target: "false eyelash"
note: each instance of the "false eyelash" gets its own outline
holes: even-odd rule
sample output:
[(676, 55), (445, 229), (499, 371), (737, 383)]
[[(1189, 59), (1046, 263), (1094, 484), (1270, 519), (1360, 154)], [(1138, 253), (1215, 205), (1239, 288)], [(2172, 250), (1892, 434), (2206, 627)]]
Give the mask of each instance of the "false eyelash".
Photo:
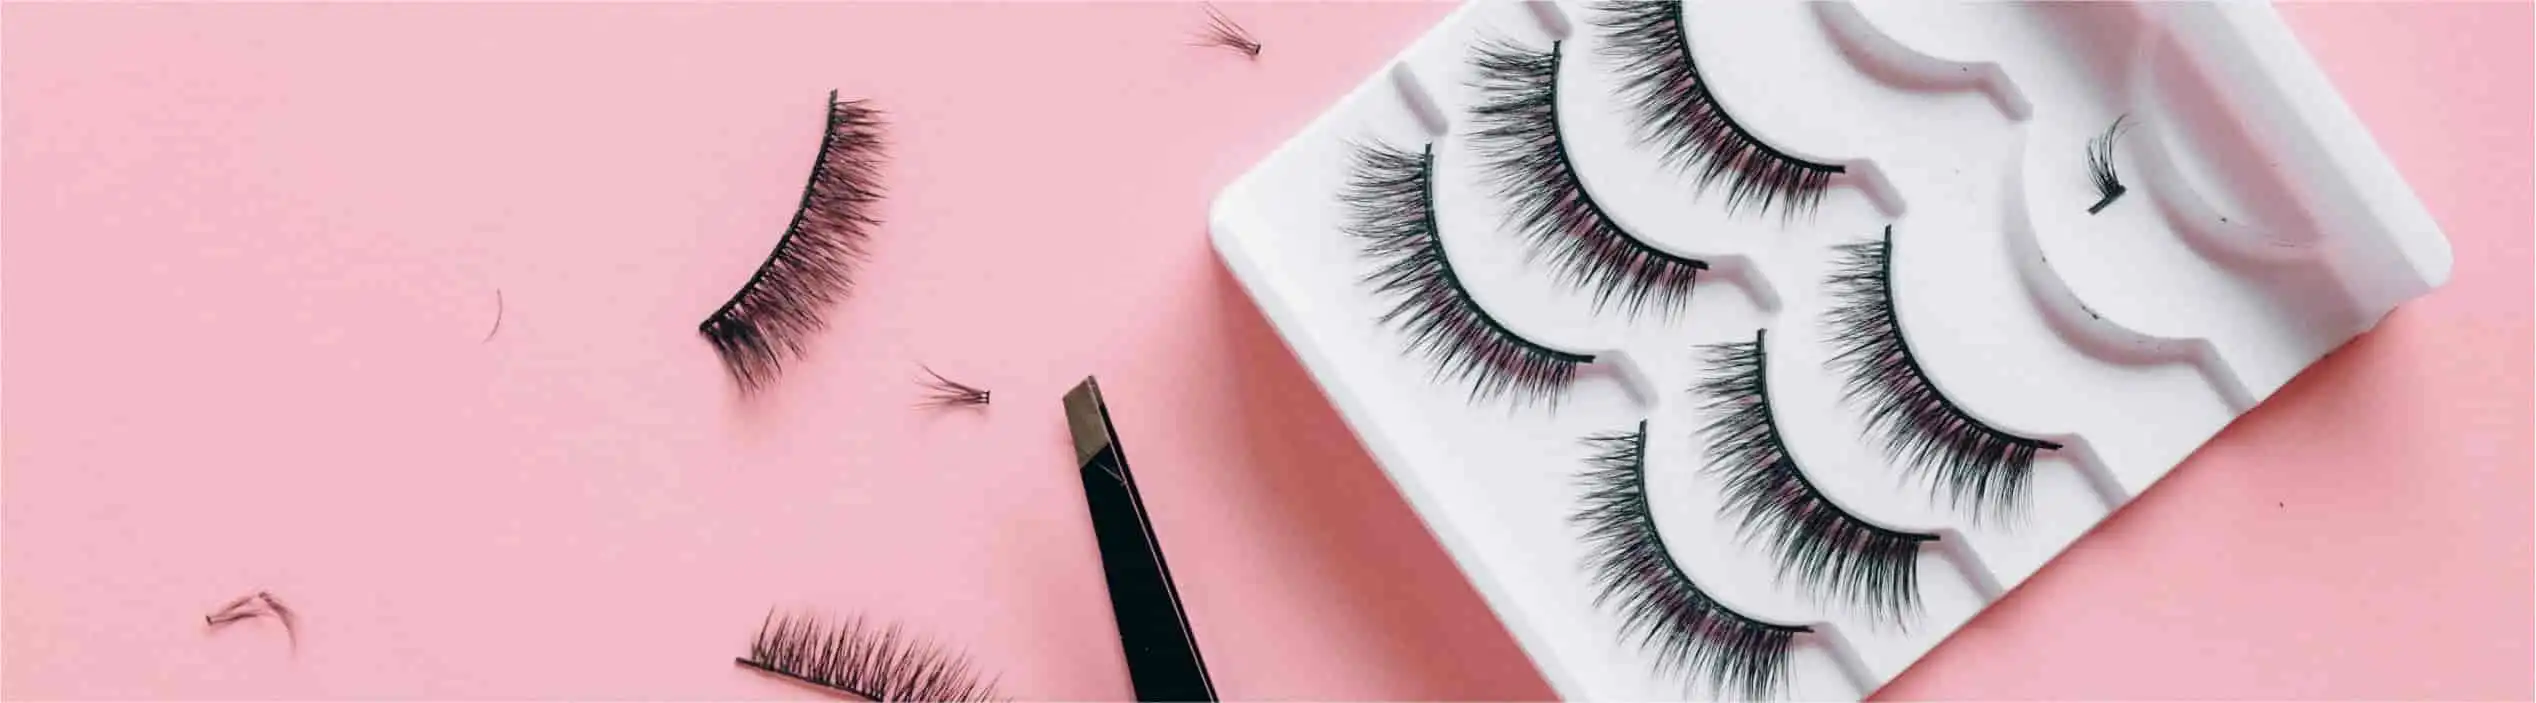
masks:
[(1732, 118), (1710, 93), (1691, 54), (1681, 17), (1683, 4), (1678, 0), (1655, 2), (1624, 0), (1598, 4), (1594, 22), (1607, 31), (1608, 43), (1598, 53), (1617, 62), (1624, 97), (1636, 106), (1637, 139), (1659, 146), (1666, 162), (1676, 168), (1697, 170), (1697, 188), (1703, 192), (1722, 181), (1727, 185), (1726, 209), (1731, 214), (1747, 203), (1764, 213), (1774, 204), (1785, 204), (1784, 216), (1816, 208), (1833, 174), (1844, 173), (1846, 167), (1803, 160), (1768, 145)]
[(780, 241), (747, 283), (699, 326), (744, 392), (752, 392), (771, 382), (787, 359), (804, 355), (808, 338), (825, 327), (822, 310), (850, 291), (852, 269), (864, 256), (871, 230), (879, 224), (870, 211), (881, 196), (882, 124), (880, 112), (859, 100), (839, 101), (834, 90), (830, 94), (826, 129), (799, 206)]
[(1415, 154), (1385, 144), (1356, 145), (1356, 160), (1342, 198), (1352, 213), (1346, 230), (1361, 241), (1362, 250), (1377, 266), (1361, 279), (1391, 306), (1379, 318), (1384, 324), (1397, 326), (1410, 337), (1409, 350), (1436, 363), (1434, 377), (1469, 381), (1473, 400), (1512, 394), (1521, 402), (1544, 397), (1554, 406), (1559, 392), (1572, 384), (1580, 365), (1593, 361), (1593, 356), (1560, 351), (1523, 339), (1482, 310), (1456, 275), (1446, 255), (1435, 219), (1432, 184), (1433, 145)]
[(1651, 302), (1661, 310), (1675, 310), (1687, 302), (1705, 262), (1663, 253), (1637, 240), (1610, 217), (1585, 188), (1562, 136), (1556, 100), (1560, 45), (1555, 42), (1547, 53), (1532, 52), (1510, 44), (1492, 42), (1479, 48), (1475, 62), (1481, 73), (1476, 85), (1488, 98), (1472, 111), (1479, 129), (1473, 136), (1499, 196), (1512, 202), (1510, 217), (1527, 238), (1534, 256), (1547, 255), (1563, 282), (1592, 289), (1597, 313), (1616, 300), (1632, 315)]
[(1844, 399), (1865, 402), (1869, 430), (1882, 436), (1883, 451), (1913, 475), (1935, 474), (1933, 490), (1942, 491), (1956, 504), (1973, 506), (1975, 518), (2010, 513), (2019, 505), (2037, 452), (2062, 448), (2058, 443), (2013, 435), (1976, 420), (1942, 393), (1915, 359), (1901, 329), (1891, 286), (1891, 226), (1887, 226), (1881, 240), (1840, 245), (1834, 271), (1825, 281), (1836, 301), (1830, 314), (1831, 341), (1836, 350), (1831, 365), (1844, 371)]
[(1644, 448), (1647, 424), (1643, 419), (1635, 431), (1591, 436), (1584, 441), (1594, 452), (1580, 481), (1585, 490), (1583, 505), (1569, 520), (1582, 529), (1590, 553), (1587, 562), (1597, 586), (1595, 606), (1617, 606), (1622, 617), (1624, 637), (1634, 637), (1640, 646), (1653, 646), (1659, 672), (1685, 670), (1713, 690), (1746, 699), (1768, 698), (1787, 683), (1789, 653), (1796, 635), (1813, 631), (1810, 627), (1767, 623), (1735, 612), (1702, 591), (1667, 551), (1651, 511), (1645, 483)]
[(2119, 116), (2105, 131), (2088, 142), (2086, 160), (2091, 180), (2101, 199), (2088, 208), (2087, 212), (2092, 215), (2097, 213), (2125, 194), (2128, 190), (2120, 181), (2113, 159), (2114, 149), (2117, 140), (2127, 129), (2127, 113)]
[(753, 641), (748, 656), (734, 660), (740, 666), (873, 701), (998, 701), (995, 682), (981, 679), (978, 671), (964, 656), (937, 648), (906, 634), (897, 624), (875, 629), (859, 616), (833, 625), (815, 617), (778, 616), (771, 611)]
[(1196, 44), (1200, 46), (1220, 46), (1243, 54), (1248, 58), (1255, 60), (1264, 48), (1246, 29), (1223, 14), (1210, 3), (1203, 3), (1209, 19), (1208, 27), (1202, 32)]
[(1788, 449), (1779, 430), (1768, 395), (1763, 332), (1756, 332), (1753, 342), (1707, 345), (1710, 373), (1695, 389), (1711, 398), (1701, 406), (1709, 418), (1702, 430), (1714, 438), (1708, 449), (1709, 469), (1725, 481), (1725, 511), (1737, 517), (1738, 533), (1746, 540), (1759, 539), (1775, 558), (1779, 579), (1792, 579), (1806, 586), (1816, 598), (1845, 602), (1861, 608), (1879, 621), (1899, 624), (1921, 612), (1916, 569), (1921, 545), (1937, 536), (1882, 528), (1842, 509), (1809, 480)]

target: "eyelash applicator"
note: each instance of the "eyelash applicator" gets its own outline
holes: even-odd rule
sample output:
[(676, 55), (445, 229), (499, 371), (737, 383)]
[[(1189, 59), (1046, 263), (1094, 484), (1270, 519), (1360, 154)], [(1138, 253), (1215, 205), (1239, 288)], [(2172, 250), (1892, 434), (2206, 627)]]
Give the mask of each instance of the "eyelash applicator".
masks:
[(1139, 701), (1215, 701), (1217, 696), (1145, 508), (1096, 380), (1088, 377), (1064, 396), (1065, 412), (1125, 656)]

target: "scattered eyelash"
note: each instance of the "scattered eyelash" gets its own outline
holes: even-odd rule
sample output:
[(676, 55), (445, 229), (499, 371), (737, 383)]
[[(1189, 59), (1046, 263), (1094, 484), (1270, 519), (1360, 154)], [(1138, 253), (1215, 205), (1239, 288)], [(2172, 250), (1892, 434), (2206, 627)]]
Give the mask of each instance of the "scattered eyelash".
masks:
[(1208, 27), (1200, 33), (1200, 40), (1195, 44), (1201, 46), (1219, 46), (1239, 52), (1254, 61), (1264, 48), (1246, 29), (1223, 14), (1210, 3), (1205, 3), (1204, 7), (1209, 17)]
[(1700, 272), (1709, 268), (1707, 263), (1658, 251), (1635, 238), (1611, 218), (1587, 191), (1562, 137), (1556, 98), (1561, 45), (1554, 43), (1548, 52), (1534, 52), (1500, 41), (1480, 46), (1475, 62), (1481, 72), (1476, 84), (1486, 98), (1472, 113), (1479, 128), (1472, 140), (1483, 156), (1498, 195), (1512, 203), (1510, 217), (1529, 241), (1534, 256), (1547, 255), (1563, 282), (1593, 289), (1596, 312), (1615, 302), (1633, 315), (1649, 303), (1662, 310), (1675, 310), (1689, 300)]
[(931, 379), (919, 381), (928, 390), (925, 405), (936, 407), (980, 406), (988, 405), (992, 392), (947, 379), (928, 367), (920, 367)]
[(2116, 141), (2127, 129), (2127, 113), (2119, 116), (2103, 133), (2089, 141), (2087, 148), (2087, 167), (2093, 184), (2101, 199), (2087, 209), (2090, 215), (2097, 213), (2125, 194), (2128, 190), (2119, 180), (2113, 158)]
[(1844, 372), (1844, 399), (1865, 402), (1869, 429), (1882, 437), (1883, 451), (1914, 475), (1934, 474), (1933, 490), (1942, 491), (1954, 504), (1972, 506), (1975, 519), (2008, 515), (2019, 505), (2037, 452), (2062, 448), (2058, 443), (2016, 436), (1981, 423), (1947, 398), (1926, 374), (1913, 355), (1901, 329), (1891, 286), (1891, 227), (1887, 225), (1881, 240), (1840, 245), (1835, 271), (1825, 281), (1836, 301), (1830, 314), (1831, 342), (1837, 351), (1830, 364)]
[(281, 623), (292, 648), (296, 650), (296, 618), (294, 612), (267, 591), (259, 591), (232, 600), (216, 611), (204, 617), (207, 626), (215, 629), (234, 622), (270, 615), (274, 617)]
[(1711, 398), (1701, 406), (1709, 418), (1702, 430), (1714, 438), (1708, 448), (1709, 470), (1725, 481), (1725, 510), (1736, 517), (1742, 538), (1761, 541), (1774, 556), (1780, 580), (1792, 579), (1806, 586), (1816, 598), (1842, 601), (1862, 608), (1880, 622), (1901, 624), (1920, 613), (1917, 570), (1920, 547), (1937, 536), (1882, 528), (1842, 509), (1809, 480), (1788, 449), (1779, 430), (1768, 395), (1763, 331), (1750, 342), (1706, 346), (1710, 373), (1695, 389)]
[(488, 343), (499, 331), (505, 310), (505, 305), (501, 290), (496, 288), (497, 313), (490, 330), (480, 343)]
[(981, 679), (979, 671), (962, 655), (940, 649), (905, 633), (898, 625), (874, 628), (859, 616), (834, 625), (815, 617), (778, 616), (770, 612), (752, 643), (749, 656), (735, 659), (737, 665), (872, 701), (998, 701), (995, 682)]
[(1580, 481), (1585, 490), (1584, 506), (1570, 516), (1570, 522), (1582, 528), (1590, 553), (1588, 563), (1597, 586), (1596, 607), (1616, 606), (1622, 615), (1624, 637), (1654, 648), (1658, 672), (1685, 671), (1715, 692), (1745, 699), (1766, 699), (1786, 684), (1789, 653), (1795, 636), (1812, 628), (1766, 623), (1735, 612), (1703, 592), (1671, 556), (1657, 528), (1646, 491), (1644, 453), (1647, 422), (1642, 420), (1635, 431), (1591, 436), (1584, 441), (1594, 452)]
[(232, 600), (213, 613), (205, 616), (205, 623), (210, 626), (217, 626), (240, 620), (248, 619), (265, 615), (266, 611), (250, 606), (256, 603), (258, 594), (249, 594)]
[(1436, 362), (1434, 377), (1469, 381), (1473, 400), (1512, 394), (1522, 402), (1544, 397), (1554, 407), (1558, 392), (1572, 384), (1579, 365), (1593, 361), (1593, 356), (1558, 351), (1521, 338), (1482, 310), (1456, 275), (1446, 255), (1435, 220), (1432, 187), (1433, 147), (1414, 154), (1386, 144), (1360, 145), (1343, 200), (1352, 212), (1347, 232), (1360, 239), (1364, 252), (1378, 267), (1361, 279), (1391, 304), (1379, 318), (1384, 324), (1397, 326), (1410, 337), (1409, 350)]
[(1624, 0), (1598, 4), (1593, 22), (1606, 30), (1609, 43), (1598, 53), (1615, 61), (1624, 81), (1621, 92), (1636, 108), (1638, 140), (1658, 145), (1668, 165), (1697, 169), (1697, 187), (1703, 192), (1721, 181), (1727, 185), (1726, 209), (1730, 213), (1749, 203), (1765, 213), (1773, 204), (1785, 204), (1784, 216), (1816, 208), (1833, 174), (1845, 173), (1845, 167), (1800, 159), (1764, 143), (1732, 118), (1711, 94), (1699, 72), (1682, 25), (1682, 3), (1677, 0), (1658, 1)]
[(853, 266), (863, 258), (872, 229), (879, 224), (870, 211), (881, 197), (880, 176), (883, 143), (881, 114), (862, 100), (839, 101), (831, 90), (826, 130), (797, 210), (780, 241), (751, 279), (699, 327), (745, 393), (758, 390), (773, 380), (787, 357), (799, 359), (806, 351), (807, 338), (824, 328), (822, 310), (850, 291)]

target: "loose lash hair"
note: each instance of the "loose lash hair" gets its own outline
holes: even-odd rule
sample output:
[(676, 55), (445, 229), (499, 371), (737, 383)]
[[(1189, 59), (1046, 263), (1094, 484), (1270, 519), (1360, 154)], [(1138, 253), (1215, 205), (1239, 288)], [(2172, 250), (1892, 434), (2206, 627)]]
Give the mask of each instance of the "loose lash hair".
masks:
[(1616, 608), (1623, 619), (1623, 636), (1653, 650), (1659, 672), (1682, 671), (1715, 692), (1745, 699), (1768, 699), (1787, 684), (1789, 655), (1796, 635), (1813, 631), (1810, 627), (1768, 623), (1735, 612), (1703, 592), (1667, 551), (1652, 514), (1645, 482), (1644, 447), (1647, 423), (1642, 420), (1635, 431), (1589, 436), (1584, 443), (1594, 451), (1580, 482), (1585, 490), (1583, 506), (1570, 516), (1570, 522), (1582, 528), (1589, 551), (1587, 566), (1597, 586), (1595, 606)]
[(964, 656), (940, 649), (906, 634), (899, 626), (874, 627), (859, 617), (832, 624), (815, 617), (778, 616), (770, 612), (753, 641), (748, 656), (734, 659), (739, 666), (872, 701), (998, 701), (995, 682), (981, 678), (979, 672)]
[(1597, 4), (1593, 22), (1605, 30), (1609, 41), (1598, 53), (1614, 61), (1623, 81), (1622, 96), (1636, 107), (1637, 139), (1661, 148), (1664, 159), (1675, 168), (1696, 170), (1698, 190), (1705, 191), (1721, 182), (1727, 187), (1726, 208), (1731, 214), (1747, 204), (1766, 213), (1774, 204), (1784, 205), (1783, 216), (1816, 208), (1832, 175), (1845, 172), (1845, 167), (1800, 159), (1765, 143), (1732, 118), (1709, 91), (1692, 56), (1682, 22), (1682, 1), (1618, 0)]
[(1688, 302), (1705, 262), (1664, 253), (1636, 239), (1611, 218), (1585, 187), (1562, 135), (1556, 100), (1561, 49), (1556, 42), (1548, 52), (1534, 52), (1501, 41), (1481, 45), (1474, 61), (1480, 71), (1476, 86), (1485, 97), (1472, 113), (1479, 130), (1472, 137), (1499, 196), (1511, 203), (1510, 220), (1526, 237), (1534, 256), (1547, 256), (1563, 282), (1591, 289), (1597, 313), (1614, 302), (1632, 315), (1650, 304), (1661, 310), (1674, 310)]
[(786, 360), (804, 356), (808, 338), (824, 328), (823, 310), (850, 291), (852, 273), (878, 223), (871, 211), (882, 195), (879, 171), (883, 155), (881, 112), (860, 100), (841, 101), (830, 91), (826, 129), (798, 207), (779, 242), (746, 284), (699, 326), (744, 392), (753, 392), (772, 382)]
[(2086, 162), (2091, 182), (2101, 198), (2086, 210), (2091, 215), (2096, 214), (2127, 193), (2127, 189), (2120, 181), (2114, 162), (2114, 148), (2119, 138), (2127, 129), (2127, 114), (2118, 116), (2101, 134), (2089, 140), (2086, 151)]
[(1694, 389), (1710, 399), (1700, 407), (1708, 419), (1702, 431), (1712, 438), (1707, 448), (1708, 472), (1724, 481), (1725, 512), (1735, 517), (1742, 539), (1762, 542), (1774, 559), (1780, 581), (1796, 580), (1818, 599), (1838, 601), (1857, 607), (1879, 622), (1902, 624), (1920, 612), (1917, 569), (1921, 546), (1938, 536), (1883, 528), (1842, 509), (1809, 480), (1788, 449), (1778, 427), (1768, 393), (1764, 331), (1757, 331), (1751, 342), (1706, 345), (1709, 373)]
[(1225, 15), (1210, 3), (1203, 3), (1209, 19), (1208, 27), (1200, 33), (1197, 45), (1223, 47), (1243, 54), (1254, 61), (1264, 49), (1264, 45), (1255, 39), (1245, 28)]
[(1839, 245), (1834, 270), (1825, 281), (1836, 302), (1829, 313), (1830, 340), (1836, 351), (1830, 364), (1844, 374), (1844, 400), (1864, 403), (1869, 431), (1880, 436), (1883, 452), (1904, 466), (1907, 473), (1934, 478), (1932, 489), (1956, 504), (1971, 507), (1975, 518), (2006, 516), (2020, 506), (2037, 452), (2062, 448), (2058, 443), (2013, 435), (1976, 420), (1939, 390), (1913, 355), (1902, 329), (1892, 291), (1891, 226), (1887, 226), (1880, 240)]
[(1520, 403), (1542, 398), (1555, 405), (1558, 393), (1572, 384), (1580, 365), (1593, 361), (1593, 356), (1558, 351), (1522, 338), (1482, 310), (1459, 279), (1448, 260), (1436, 225), (1432, 186), (1433, 145), (1416, 154), (1384, 144), (1357, 144), (1356, 160), (1342, 199), (1352, 214), (1345, 231), (1356, 238), (1376, 267), (1361, 280), (1390, 306), (1378, 319), (1408, 334), (1410, 351), (1435, 363), (1433, 376), (1469, 382), (1471, 400), (1513, 395)]

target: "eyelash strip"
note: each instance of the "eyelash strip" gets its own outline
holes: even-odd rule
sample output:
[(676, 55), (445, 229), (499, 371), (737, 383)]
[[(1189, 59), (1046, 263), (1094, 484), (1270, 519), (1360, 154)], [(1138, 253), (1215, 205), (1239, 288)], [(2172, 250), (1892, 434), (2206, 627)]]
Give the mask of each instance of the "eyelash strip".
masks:
[(748, 282), (699, 326), (744, 392), (753, 392), (772, 382), (786, 359), (803, 356), (808, 338), (825, 327), (821, 311), (849, 292), (853, 267), (863, 258), (872, 229), (879, 223), (869, 211), (881, 197), (882, 124), (880, 112), (859, 100), (839, 101), (835, 91), (830, 92), (826, 130), (799, 205), (781, 240)]
[(2107, 207), (2127, 192), (2127, 188), (2120, 182), (2113, 159), (2115, 143), (2126, 129), (2127, 114), (2120, 116), (2100, 135), (2088, 142), (2086, 162), (2091, 180), (2101, 199), (2087, 209), (2088, 214), (2093, 215)]
[(1710, 374), (1694, 388), (1711, 399), (1701, 406), (1709, 419), (1702, 430), (1713, 438), (1708, 449), (1709, 469), (1725, 481), (1726, 511), (1737, 518), (1739, 534), (1747, 540), (1759, 539), (1774, 557), (1780, 580), (1795, 579), (1818, 598), (1842, 601), (1861, 608), (1881, 622), (1900, 624), (1920, 611), (1917, 570), (1922, 545), (1938, 536), (1882, 528), (1842, 509), (1809, 480), (1788, 449), (1778, 427), (1769, 398), (1763, 330), (1751, 342), (1707, 345)]
[(1563, 282), (1592, 289), (1597, 313), (1614, 301), (1632, 315), (1650, 303), (1662, 310), (1675, 310), (1688, 301), (1701, 271), (1710, 268), (1708, 263), (1661, 252), (1636, 239), (1613, 220), (1586, 190), (1562, 136), (1556, 100), (1560, 47), (1556, 42), (1547, 53), (1529, 51), (1509, 44), (1495, 43), (1482, 46), (1475, 61), (1481, 73), (1476, 85), (1488, 98), (1472, 111), (1479, 128), (1472, 139), (1483, 156), (1498, 195), (1514, 204), (1510, 216), (1529, 241), (1534, 255), (1548, 255)]
[(1831, 364), (1844, 372), (1844, 398), (1865, 403), (1869, 430), (1882, 436), (1883, 451), (1913, 474), (1935, 473), (1936, 487), (1957, 504), (1973, 506), (1975, 518), (2008, 514), (2020, 503), (2038, 451), (2062, 449), (2059, 443), (2013, 435), (1982, 423), (1944, 396), (1915, 359), (1901, 329), (1891, 287), (1891, 226), (1887, 226), (1880, 241), (1839, 245), (1834, 272), (1825, 281), (1836, 302), (1830, 314), (1831, 341), (1836, 351)]
[(1557, 393), (1572, 384), (1580, 365), (1594, 361), (1592, 356), (1559, 351), (1521, 338), (1481, 309), (1457, 276), (1446, 256), (1435, 218), (1432, 184), (1433, 146), (1415, 154), (1383, 144), (1357, 145), (1357, 158), (1342, 198), (1352, 213), (1347, 232), (1361, 240), (1363, 252), (1377, 264), (1362, 280), (1390, 302), (1390, 308), (1379, 317), (1383, 323), (1397, 326), (1410, 336), (1409, 350), (1438, 364), (1434, 376), (1469, 381), (1473, 400), (1511, 394), (1523, 401), (1544, 397), (1555, 405)]
[(779, 616), (770, 612), (754, 639), (748, 656), (734, 660), (737, 665), (872, 701), (998, 701), (995, 683), (981, 679), (975, 667), (960, 655), (935, 648), (904, 633), (896, 624), (875, 629), (858, 616), (833, 625), (814, 617)]
[(1809, 627), (1768, 623), (1735, 612), (1699, 589), (1666, 549), (1650, 508), (1645, 479), (1644, 450), (1647, 423), (1641, 420), (1635, 432), (1589, 436), (1584, 442), (1595, 451), (1580, 482), (1586, 491), (1583, 505), (1569, 520), (1581, 528), (1590, 551), (1588, 565), (1597, 584), (1596, 607), (1616, 606), (1622, 615), (1624, 636), (1654, 647), (1658, 671), (1686, 670), (1714, 691), (1746, 699), (1768, 699), (1787, 684), (1790, 651), (1796, 635), (1814, 631)]
[(1682, 23), (1682, 3), (1677, 0), (1659, 1), (1624, 0), (1598, 4), (1594, 23), (1606, 30), (1608, 42), (1599, 53), (1617, 63), (1624, 97), (1635, 106), (1639, 140), (1660, 147), (1667, 162), (1678, 168), (1696, 168), (1698, 189), (1704, 191), (1723, 181), (1727, 187), (1726, 210), (1731, 213), (1748, 204), (1765, 213), (1773, 204), (1784, 204), (1786, 216), (1817, 207), (1832, 175), (1846, 172), (1843, 166), (1803, 160), (1767, 145), (1731, 117), (1710, 93), (1694, 61)]

